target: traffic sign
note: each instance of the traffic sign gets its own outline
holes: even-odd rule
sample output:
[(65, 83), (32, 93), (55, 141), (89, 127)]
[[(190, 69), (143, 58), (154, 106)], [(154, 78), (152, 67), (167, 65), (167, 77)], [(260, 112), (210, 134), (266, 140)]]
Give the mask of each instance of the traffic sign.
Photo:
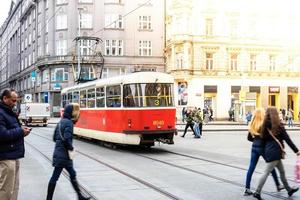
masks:
[(31, 103), (32, 101), (32, 94), (25, 94), (24, 97), (24, 101), (27, 103)]

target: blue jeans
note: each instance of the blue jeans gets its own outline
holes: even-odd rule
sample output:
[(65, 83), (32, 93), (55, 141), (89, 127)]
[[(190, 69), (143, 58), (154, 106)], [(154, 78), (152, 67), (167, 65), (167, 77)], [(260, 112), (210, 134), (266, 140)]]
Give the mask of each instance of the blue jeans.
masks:
[[(53, 184), (57, 184), (56, 183), (58, 180), (63, 169), (62, 167), (55, 167), (51, 178), (49, 182)], [(72, 180), (75, 180), (76, 178), (76, 172), (73, 167), (66, 167), (65, 169), (67, 170), (70, 176), (71, 181)]]
[(292, 118), (288, 118), (288, 127), (292, 126), (293, 128), (293, 122)]
[(200, 134), (199, 123), (197, 123), (195, 122), (193, 127), (195, 134), (196, 137), (200, 137), (201, 135)]
[[(250, 185), (252, 176), (259, 159), (260, 155), (261, 157), (263, 153), (263, 147), (260, 147), (252, 146), (251, 155), (250, 165), (247, 173), (246, 182), (246, 188), (250, 189)], [(276, 172), (274, 168), (271, 173), (272, 173), (272, 176), (277, 187), (278, 186), (280, 185), (280, 184), (278, 180), (278, 177)]]

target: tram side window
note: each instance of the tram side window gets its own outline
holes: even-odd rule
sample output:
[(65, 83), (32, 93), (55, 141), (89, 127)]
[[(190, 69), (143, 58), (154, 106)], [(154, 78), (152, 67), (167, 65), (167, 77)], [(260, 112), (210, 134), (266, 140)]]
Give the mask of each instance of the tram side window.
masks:
[(121, 105), (121, 89), (120, 85), (115, 85), (117, 86), (107, 86), (106, 89), (106, 103), (107, 107), (120, 107)]
[(105, 107), (105, 96), (104, 87), (99, 87), (101, 88), (96, 88), (96, 103), (97, 107)]
[(67, 94), (68, 100), (68, 104), (72, 102), (72, 92), (71, 92)]
[(86, 94), (86, 90), (82, 90), (81, 92), (80, 90), (80, 108), (86, 108), (86, 101), (87, 95)]
[(73, 98), (72, 102), (75, 103), (79, 103), (79, 93), (80, 92), (77, 91), (73, 92)]
[(140, 84), (127, 84), (123, 86), (123, 103), (124, 107), (141, 107), (142, 105), (141, 91), (140, 91), (141, 89)]
[(87, 107), (90, 108), (95, 108), (95, 89), (93, 88), (94, 89), (90, 89), (87, 91), (88, 97)]
[(65, 94), (63, 94), (62, 97), (62, 107), (65, 108), (65, 107), (68, 103), (67, 99), (67, 95)]

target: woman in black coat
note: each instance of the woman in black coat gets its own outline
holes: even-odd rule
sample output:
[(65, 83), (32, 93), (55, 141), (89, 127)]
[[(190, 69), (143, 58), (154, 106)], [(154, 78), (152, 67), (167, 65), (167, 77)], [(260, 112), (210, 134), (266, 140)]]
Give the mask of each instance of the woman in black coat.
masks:
[(294, 188), (290, 187), (286, 178), (284, 169), (282, 161), (282, 147), (284, 147), (283, 141), (285, 141), (295, 153), (299, 156), (300, 154), (299, 150), (294, 144), (287, 133), (284, 127), (281, 123), (279, 117), (278, 110), (274, 107), (269, 107), (266, 111), (265, 117), (262, 128), (263, 140), (265, 144), (264, 151), (264, 157), (267, 163), (264, 173), (260, 179), (256, 192), (252, 195), (258, 199), (262, 199), (260, 194), (264, 184), (266, 182), (267, 178), (272, 170), (277, 167), (280, 173), (280, 177), (283, 184), (288, 193), (289, 197), (293, 195), (293, 193), (297, 192), (299, 188)]
[(78, 183), (76, 179), (76, 171), (74, 170), (73, 163), (71, 156), (74, 151), (73, 144), (73, 126), (77, 121), (79, 117), (80, 112), (80, 108), (78, 104), (74, 103), (68, 105), (65, 107), (63, 117), (56, 127), (54, 134), (53, 139), (55, 143), (55, 147), (53, 157), (53, 166), (55, 167), (51, 178), (48, 185), (47, 200), (52, 200), (53, 194), (55, 189), (56, 183), (64, 167), (68, 172), (70, 176), (70, 180), (74, 189), (78, 195), (78, 200), (85, 200), (90, 199), (83, 196), (79, 188)]

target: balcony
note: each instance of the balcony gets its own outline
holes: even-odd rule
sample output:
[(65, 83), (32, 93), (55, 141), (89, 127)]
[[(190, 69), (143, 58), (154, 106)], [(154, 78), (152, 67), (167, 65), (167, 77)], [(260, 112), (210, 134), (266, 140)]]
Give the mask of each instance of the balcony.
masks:
[[(67, 55), (65, 56), (47, 56), (39, 57), (35, 65), (39, 68), (44, 66), (64, 64), (76, 64), (78, 61), (78, 57), (76, 54), (75, 56), (71, 55)], [(104, 60), (102, 56), (100, 52), (99, 54), (95, 55), (81, 56), (81, 64), (101, 64), (105, 61)]]

